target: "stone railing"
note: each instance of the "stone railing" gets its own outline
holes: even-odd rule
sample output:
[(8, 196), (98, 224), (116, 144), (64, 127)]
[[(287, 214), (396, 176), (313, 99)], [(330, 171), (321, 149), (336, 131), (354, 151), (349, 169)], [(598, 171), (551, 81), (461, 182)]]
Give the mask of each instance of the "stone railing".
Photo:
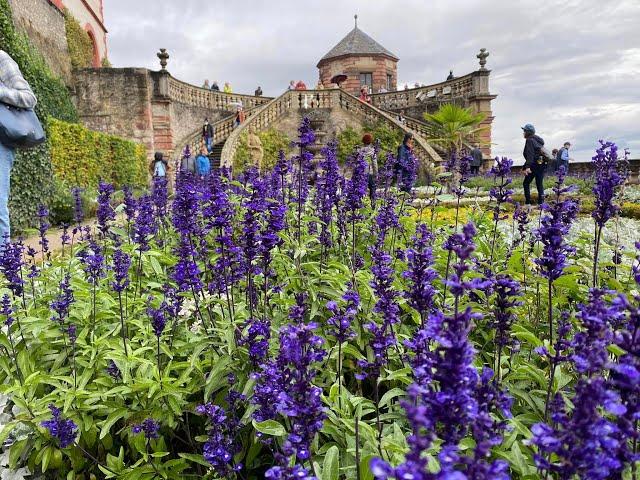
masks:
[[(211, 124), (214, 130), (213, 141), (213, 145), (226, 141), (233, 132), (235, 128), (235, 114), (232, 114)], [(192, 152), (196, 152), (202, 140), (202, 125), (197, 130), (185, 137), (179, 142), (176, 145), (176, 151), (175, 156), (180, 157), (186, 144), (190, 146)], [(258, 111), (259, 107), (256, 107), (245, 111), (246, 119), (248, 119)]]
[(430, 168), (437, 167), (442, 163), (442, 159), (439, 155), (418, 132), (407, 125), (402, 123), (393, 116), (373, 106), (363, 102), (345, 91), (337, 89), (324, 90), (288, 91), (263, 106), (256, 109), (255, 113), (230, 135), (225, 144), (221, 156), (221, 166), (231, 166), (239, 144), (240, 135), (251, 127), (260, 132), (265, 129), (292, 109), (302, 110), (318, 108), (338, 108), (351, 113), (371, 124), (382, 123), (394, 129), (407, 133), (416, 133), (414, 152), (423, 167)]
[(426, 102), (439, 101), (452, 101), (453, 99), (469, 97), (473, 95), (488, 94), (488, 83), (485, 89), (485, 82), (481, 80), (488, 75), (488, 71), (477, 71), (454, 79), (427, 86), (391, 92), (375, 94), (371, 95), (373, 105), (379, 108), (390, 110), (399, 110), (418, 105)]
[(209, 109), (233, 111), (240, 105), (246, 110), (265, 104), (272, 99), (269, 97), (259, 97), (248, 95), (220, 92), (194, 86), (176, 79), (168, 75), (167, 88), (166, 94), (171, 100), (185, 104)]

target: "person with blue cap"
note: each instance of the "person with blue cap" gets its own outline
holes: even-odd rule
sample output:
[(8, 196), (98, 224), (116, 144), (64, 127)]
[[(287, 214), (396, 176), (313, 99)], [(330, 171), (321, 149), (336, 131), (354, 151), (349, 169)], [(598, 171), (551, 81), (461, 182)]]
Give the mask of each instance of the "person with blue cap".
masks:
[(522, 128), (525, 141), (523, 155), (525, 159), (524, 170), (524, 178), (523, 185), (525, 197), (525, 202), (528, 206), (532, 204), (530, 190), (530, 184), (535, 179), (538, 196), (538, 204), (541, 205), (544, 201), (544, 187), (543, 183), (546, 166), (546, 160), (542, 153), (542, 149), (544, 145), (544, 140), (539, 136), (535, 134), (535, 127), (531, 124), (527, 124)]

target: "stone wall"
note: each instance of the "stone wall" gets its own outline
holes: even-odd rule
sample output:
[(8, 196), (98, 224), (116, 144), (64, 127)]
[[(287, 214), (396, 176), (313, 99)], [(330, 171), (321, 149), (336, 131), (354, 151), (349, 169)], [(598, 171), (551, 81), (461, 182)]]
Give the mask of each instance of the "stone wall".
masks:
[(74, 98), (81, 121), (90, 129), (121, 136), (144, 144), (149, 152), (153, 152), (155, 148), (151, 107), (153, 88), (147, 69), (125, 68), (127, 69), (84, 69), (76, 70), (74, 77)]
[(381, 87), (387, 88), (387, 74), (392, 76), (391, 86), (395, 90), (397, 83), (397, 61), (384, 56), (346, 56), (324, 61), (320, 64), (319, 69), (320, 80), (326, 88), (331, 85), (331, 78), (338, 74), (344, 74), (348, 77), (346, 81), (341, 84), (341, 88), (354, 95), (358, 95), (361, 87), (359, 73), (372, 73), (373, 87), (373, 92), (378, 92)]
[[(215, 111), (202, 107), (196, 107), (173, 101), (171, 105), (172, 125), (174, 143), (181, 142), (190, 134), (194, 131), (194, 128), (202, 124), (206, 116), (211, 124), (227, 116), (235, 114), (224, 111)], [(176, 148), (181, 148), (181, 145), (176, 145)]]
[(50, 0), (8, 0), (13, 14), (14, 23), (20, 32), (24, 32), (44, 58), (51, 70), (68, 84), (71, 82), (71, 64), (67, 44), (64, 17), (61, 11)]

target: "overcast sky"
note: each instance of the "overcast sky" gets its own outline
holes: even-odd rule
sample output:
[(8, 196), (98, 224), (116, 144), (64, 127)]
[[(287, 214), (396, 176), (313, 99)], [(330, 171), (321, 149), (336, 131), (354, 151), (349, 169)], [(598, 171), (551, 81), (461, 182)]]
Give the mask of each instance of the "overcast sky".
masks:
[(450, 68), (459, 76), (478, 68), (476, 55), (482, 46), (490, 52), (487, 67), (492, 70), (489, 89), (499, 97), (494, 101), (493, 155), (506, 155), (520, 162), (522, 149), (521, 125), (532, 122), (550, 147), (560, 146), (567, 139), (574, 145), (574, 158), (589, 160), (599, 138), (611, 139), (632, 150), (632, 158), (640, 158), (640, 0), (343, 0), (339, 1), (241, 0), (104, 0), (110, 59), (115, 67), (138, 66), (159, 69), (156, 51), (163, 46), (170, 54), (168, 69), (176, 78), (200, 85), (205, 79), (231, 82), (235, 92), (252, 93), (259, 84), (267, 96), (282, 94), (290, 79), (302, 79), (310, 86), (317, 82), (317, 61), (352, 29), (354, 12), (359, 15), (359, 27), (400, 58), (398, 66), (399, 85), (419, 83), (430, 84), (444, 80)]

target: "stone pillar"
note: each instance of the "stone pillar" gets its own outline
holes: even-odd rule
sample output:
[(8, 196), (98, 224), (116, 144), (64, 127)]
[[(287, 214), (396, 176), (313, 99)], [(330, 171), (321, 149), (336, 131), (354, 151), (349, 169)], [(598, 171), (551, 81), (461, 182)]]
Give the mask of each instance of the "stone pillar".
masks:
[(472, 92), (468, 100), (470, 109), (474, 113), (483, 113), (486, 117), (480, 125), (482, 129), (479, 138), (481, 145), (481, 149), (485, 158), (485, 163), (483, 167), (486, 168), (491, 165), (492, 160), (491, 143), (492, 135), (491, 133), (493, 118), (491, 107), (491, 101), (498, 96), (490, 94), (489, 89), (489, 80), (490, 70), (481, 68), (481, 69), (473, 73)]

